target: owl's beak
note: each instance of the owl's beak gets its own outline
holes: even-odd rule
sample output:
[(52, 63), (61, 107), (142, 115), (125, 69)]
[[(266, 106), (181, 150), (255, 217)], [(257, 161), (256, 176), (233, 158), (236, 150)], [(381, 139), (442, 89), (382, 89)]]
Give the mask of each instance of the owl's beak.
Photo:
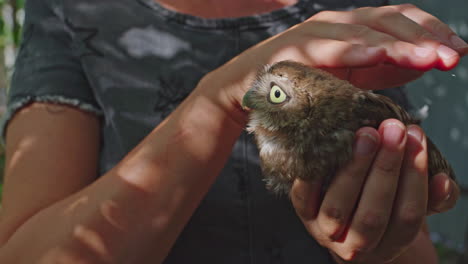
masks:
[(248, 111), (249, 111), (255, 108), (253, 108), (252, 96), (253, 92), (254, 91), (250, 90), (244, 95), (242, 102), (242, 106), (243, 110)]

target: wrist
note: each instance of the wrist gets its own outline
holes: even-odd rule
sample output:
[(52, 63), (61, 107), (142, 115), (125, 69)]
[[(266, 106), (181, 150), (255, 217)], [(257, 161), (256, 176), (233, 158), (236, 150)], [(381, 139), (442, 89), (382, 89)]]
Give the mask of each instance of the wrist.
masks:
[(414, 239), (409, 246), (404, 249), (402, 249), (400, 254), (396, 257), (391, 260), (383, 261), (379, 262), (375, 257), (373, 260), (357, 261), (347, 261), (343, 260), (335, 254), (330, 250), (330, 253), (335, 263), (340, 264), (411, 264), (415, 263), (436, 264), (438, 263), (437, 259), (437, 255), (434, 246), (433, 246), (426, 229), (422, 228)]
[[(242, 100), (245, 94), (250, 88), (260, 68), (267, 63), (264, 58), (262, 58), (250, 50), (248, 50), (215, 70), (207, 74), (201, 79), (194, 92), (199, 92), (206, 96), (228, 116), (234, 121), (243, 129), (247, 123), (249, 114), (242, 109)], [(252, 63), (253, 60), (257, 63)]]

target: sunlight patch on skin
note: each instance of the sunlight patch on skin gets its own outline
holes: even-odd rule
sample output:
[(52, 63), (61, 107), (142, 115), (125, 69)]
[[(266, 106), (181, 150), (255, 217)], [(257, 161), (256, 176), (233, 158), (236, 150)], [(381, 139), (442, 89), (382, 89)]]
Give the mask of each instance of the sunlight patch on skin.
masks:
[(83, 205), (88, 203), (89, 201), (89, 197), (87, 196), (83, 196), (81, 197), (72, 203), (64, 210), (64, 214), (69, 214), (76, 210), (80, 205)]
[(107, 221), (113, 226), (118, 229), (122, 231), (124, 231), (128, 230), (128, 224), (127, 224), (123, 222), (124, 218), (122, 214), (122, 209), (115, 201), (109, 200), (103, 203), (100, 208), (102, 214)]
[[(161, 174), (161, 170), (156, 163), (156, 161), (153, 163), (149, 161), (143, 162), (141, 161), (144, 160), (137, 157), (141, 155), (134, 155), (136, 156), (129, 157), (126, 161), (125, 166), (118, 166), (115, 168), (116, 172), (115, 174), (125, 183), (141, 191), (145, 194), (149, 194), (153, 192), (152, 186), (160, 185), (161, 179), (159, 175)], [(149, 171), (154, 172), (149, 175)]]
[(60, 248), (53, 248), (47, 252), (47, 254), (40, 258), (37, 263), (42, 263), (40, 264), (47, 263), (79, 263), (80, 260), (73, 255), (65, 252), (64, 251), (59, 249)]
[(77, 225), (73, 231), (73, 235), (75, 238), (86, 246), (98, 256), (107, 262), (112, 263), (112, 258), (108, 249), (100, 235), (95, 231), (88, 228), (82, 225)]
[(12, 155), (7, 169), (10, 170), (17, 167), (17, 165), (21, 166), (21, 162), (20, 162), (22, 158), (24, 153), (28, 151), (32, 145), (36, 142), (36, 138), (29, 136), (25, 136), (19, 143)]
[(162, 213), (160, 214), (152, 220), (151, 225), (155, 230), (164, 230), (168, 227), (170, 222), (168, 221), (170, 220), (168, 214), (166, 213)]
[[(159, 233), (173, 232), (173, 228), (177, 223), (181, 219), (185, 218), (183, 210), (181, 210), (181, 206), (197, 207), (189, 205), (184, 205), (187, 201), (187, 191), (184, 187), (178, 186), (171, 186), (170, 188), (171, 196), (165, 201), (156, 205), (158, 213), (151, 220), (151, 230), (154, 230)], [(199, 200), (193, 199), (189, 201), (198, 205)]]

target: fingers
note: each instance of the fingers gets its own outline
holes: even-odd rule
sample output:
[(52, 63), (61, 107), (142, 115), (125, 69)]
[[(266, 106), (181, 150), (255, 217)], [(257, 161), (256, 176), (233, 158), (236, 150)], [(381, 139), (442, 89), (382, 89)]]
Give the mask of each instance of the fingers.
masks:
[(322, 12), (311, 18), (311, 21), (328, 23), (334, 25), (338, 29), (326, 31), (330, 38), (341, 40), (351, 40), (355, 43), (365, 41), (367, 45), (385, 47), (390, 62), (406, 67), (415, 68), (421, 70), (427, 70), (435, 66), (443, 71), (455, 67), (459, 60), (461, 55), (468, 53), (468, 45), (461, 40), (448, 26), (433, 16), (412, 5), (401, 5), (399, 6), (389, 6), (376, 8), (370, 7), (357, 9), (352, 11), (344, 12), (330, 11)]
[(460, 195), (460, 191), (459, 187), (455, 181), (451, 179), (446, 173), (440, 173), (432, 177), (429, 184), (429, 191), (428, 215), (444, 212), (454, 207)]
[(426, 213), (428, 188), (427, 171), (427, 151), (426, 140), (424, 135), (422, 129), (415, 125), (408, 126), (408, 134), (404, 160), (401, 169), (398, 190), (393, 207), (391, 218), (384, 235), (374, 253), (384, 259), (391, 259), (401, 254), (416, 236), (421, 228)]
[(419, 78), (426, 71), (436, 68), (443, 70), (450, 70), (458, 64), (461, 56), (468, 53), (468, 45), (453, 33), (447, 25), (431, 15), (411, 5), (372, 7), (356, 9), (351, 11), (323, 11), (268, 42), (279, 46), (274, 54), (270, 57), (268, 62), (272, 63), (282, 60), (292, 59), (313, 67), (323, 68), (341, 79), (346, 79), (356, 86), (365, 89), (383, 89), (398, 86)]
[(384, 48), (371, 47), (351, 43), (343, 41), (317, 39), (314, 41), (310, 41), (306, 47), (307, 51), (307, 54), (314, 54), (309, 56), (314, 56), (313, 60), (318, 67), (362, 67), (375, 65), (383, 62), (386, 56)]
[(400, 170), (404, 154), (406, 141), (406, 127), (399, 121), (394, 119), (390, 119), (383, 122), (379, 128), (379, 132), (382, 139), (381, 147), (377, 154), (368, 174), (361, 196), (360, 200), (354, 215), (346, 238), (344, 238), (344, 244), (339, 246), (335, 251), (339, 256), (346, 260), (358, 259), (365, 254), (377, 246), (386, 229), (392, 211), (393, 203), (398, 185)]
[(347, 80), (357, 87), (368, 90), (378, 90), (400, 86), (417, 79), (425, 73), (422, 71), (415, 70), (399, 67), (393, 64), (383, 63), (384, 64), (379, 64), (372, 67), (346, 68), (347, 69), (339, 68), (321, 68), (342, 79)]
[[(382, 122), (378, 132), (372, 128), (362, 128), (356, 132), (353, 159), (335, 175), (322, 201), (320, 201), (320, 183), (295, 182), (291, 194), (291, 198), (296, 211), (307, 229), (321, 245), (329, 249), (339, 264), (351, 261), (365, 261), (369, 263), (392, 259), (404, 252), (418, 234), (424, 219), (428, 202), (427, 161), (427, 152), (426, 139), (422, 130), (417, 125), (411, 125), (407, 128), (398, 120), (390, 119)], [(439, 189), (439, 197), (450, 200), (452, 196), (458, 197), (456, 188), (446, 188), (452, 184), (442, 174), (434, 178), (431, 188)]]
[[(415, 125), (405, 126), (398, 120), (390, 119), (383, 122), (377, 131), (368, 127), (357, 130), (353, 159), (336, 174), (321, 203), (319, 194), (321, 183), (309, 183), (296, 181), (293, 187), (291, 198), (296, 211), (308, 230), (321, 245), (328, 248), (338, 263), (346, 263), (350, 261), (364, 261), (368, 263), (375, 263), (383, 260), (388, 261), (394, 259), (406, 250), (420, 231), (428, 207), (427, 152), (426, 138), (421, 128)], [(456, 184), (443, 173), (434, 177), (430, 184), (432, 195), (433, 205), (441, 210), (446, 210), (453, 205), (460, 194)]]
[(423, 27), (437, 37), (437, 39), (442, 41), (445, 45), (457, 51), (461, 55), (466, 55), (468, 52), (468, 44), (464, 41), (453, 32), (448, 25), (444, 23), (432, 15), (428, 13), (423, 11), (415, 6), (410, 4), (405, 4), (403, 5), (395, 6), (401, 13), (407, 17)]
[(356, 141), (354, 147), (354, 155), (352, 161), (339, 171), (334, 177), (328, 189), (321, 206), (317, 222), (319, 228), (329, 241), (334, 241), (339, 239), (342, 235), (353, 212), (355, 205), (358, 201), (362, 186), (374, 157), (380, 143), (380, 137), (376, 130), (365, 126), (356, 132)]
[[(416, 79), (422, 76), (424, 73), (423, 71), (413, 70), (405, 68), (398, 67), (393, 64), (381, 64), (371, 68), (353, 68), (348, 80), (356, 86), (362, 89), (378, 90), (388, 88), (395, 87), (403, 85), (408, 82)], [(398, 78), (394, 77), (398, 76)]]
[(283, 48), (271, 58), (271, 62), (274, 62), (293, 58), (304, 63), (309, 64), (312, 62), (314, 67), (327, 67), (336, 68), (373, 66), (384, 62), (386, 57), (385, 49), (381, 47), (370, 47), (363, 45), (350, 43), (343, 41), (326, 39), (319, 37), (314, 37), (310, 36), (304, 41), (302, 45), (295, 43)]
[[(308, 213), (298, 201), (297, 195), (292, 195), (293, 203), (306, 227), (320, 244), (330, 249), (343, 259), (349, 261), (360, 257), (361, 253), (371, 250), (377, 246), (386, 229), (398, 184), (398, 180), (406, 142), (406, 130), (402, 123), (393, 119), (383, 121), (379, 132), (371, 128), (362, 128), (357, 133), (353, 160), (344, 168), (339, 171), (332, 182), (319, 209), (316, 202), (312, 206), (317, 213)], [(313, 215), (313, 217), (305, 218), (301, 215)], [(299, 196), (307, 197), (304, 193)], [(310, 188), (306, 191), (314, 190)]]
[[(374, 29), (366, 25), (355, 24), (335, 23), (316, 21), (310, 21), (311, 25), (308, 33), (316, 37), (319, 36), (325, 40), (330, 41), (332, 40), (350, 44), (356, 44), (365, 47), (379, 47), (385, 51), (383, 60), (396, 64), (402, 67), (411, 68), (421, 70), (426, 70), (430, 69), (436, 65), (438, 61), (438, 56), (435, 50), (422, 47), (408, 41), (399, 39), (396, 37)], [(342, 66), (357, 66), (361, 67), (368, 66), (362, 63), (353, 65), (348, 62)], [(358, 58), (364, 58), (368, 56), (361, 54)], [(406, 22), (411, 20), (401, 15)], [(317, 66), (327, 66), (322, 62)], [(324, 56), (321, 58), (328, 58)]]

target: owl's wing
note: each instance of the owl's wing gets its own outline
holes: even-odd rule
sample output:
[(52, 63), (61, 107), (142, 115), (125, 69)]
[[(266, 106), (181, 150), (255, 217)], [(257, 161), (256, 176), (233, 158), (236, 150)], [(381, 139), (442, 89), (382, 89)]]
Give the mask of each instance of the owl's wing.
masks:
[[(368, 115), (378, 122), (377, 125), (382, 121), (389, 118), (395, 118), (401, 120), (405, 124), (419, 124), (420, 122), (418, 119), (414, 118), (410, 115), (401, 107), (395, 103), (389, 98), (385, 96), (371, 93), (362, 100), (362, 103), (368, 104), (375, 109)], [(428, 172), (430, 178), (440, 172), (445, 172), (450, 177), (455, 180), (456, 178), (455, 174), (449, 163), (428, 136), (427, 138), (428, 162)]]
[(378, 127), (380, 123), (386, 119), (393, 118), (397, 119), (401, 121), (405, 124), (418, 124), (420, 121), (413, 117), (405, 110), (400, 106), (394, 102), (388, 97), (370, 92), (366, 92), (359, 93), (358, 100), (358, 105), (354, 108), (355, 114), (362, 123), (361, 125), (368, 126)]

